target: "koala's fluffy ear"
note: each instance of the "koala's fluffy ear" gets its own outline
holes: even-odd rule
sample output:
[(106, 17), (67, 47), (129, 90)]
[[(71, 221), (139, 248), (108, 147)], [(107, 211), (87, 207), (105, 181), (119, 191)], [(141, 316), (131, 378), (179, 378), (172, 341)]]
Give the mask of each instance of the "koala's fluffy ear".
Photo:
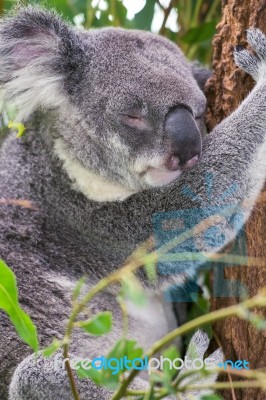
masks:
[(75, 81), (81, 77), (84, 54), (83, 44), (76, 32), (55, 14), (35, 7), (28, 7), (23, 9), (15, 16), (6, 18), (0, 22), (0, 100), (13, 103), (18, 108), (18, 120), (26, 119), (37, 107), (57, 107), (65, 100), (64, 91), (70, 79), (75, 88)]

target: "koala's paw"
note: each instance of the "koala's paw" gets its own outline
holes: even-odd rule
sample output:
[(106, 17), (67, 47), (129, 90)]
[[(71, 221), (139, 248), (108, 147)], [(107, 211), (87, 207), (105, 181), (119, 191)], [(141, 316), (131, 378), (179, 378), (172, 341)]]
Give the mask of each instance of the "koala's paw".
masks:
[(266, 78), (266, 36), (258, 29), (251, 28), (247, 32), (247, 40), (249, 44), (252, 48), (256, 54), (252, 54), (241, 46), (236, 46), (234, 53), (235, 62), (238, 66), (249, 74), (257, 81), (261, 78)]
[[(186, 356), (187, 365), (190, 365), (190, 369), (185, 366), (179, 371), (178, 380), (180, 377), (180, 388), (189, 385), (195, 385), (208, 384), (212, 385), (216, 381), (218, 374), (217, 372), (210, 369), (206, 371), (198, 368), (204, 363), (204, 355), (209, 346), (210, 341), (207, 334), (199, 330), (193, 335), (193, 336), (189, 344)], [(180, 394), (178, 398), (181, 400), (200, 400), (204, 396), (212, 394), (214, 390), (204, 389), (202, 390), (190, 390)], [(224, 356), (221, 349), (218, 349), (207, 358), (208, 364), (205, 358), (205, 367), (216, 366), (223, 362)], [(193, 361), (195, 366), (193, 368)]]
[[(71, 393), (69, 382), (63, 363), (64, 359), (62, 352), (58, 352), (53, 356), (49, 358), (43, 358), (41, 352), (37, 356), (34, 354), (24, 359), (17, 367), (13, 375), (9, 389), (9, 400), (71, 400), (73, 397)], [(83, 380), (75, 379), (80, 396), (80, 400), (92, 400), (107, 399), (111, 398), (111, 392), (103, 387), (96, 386), (91, 380)]]

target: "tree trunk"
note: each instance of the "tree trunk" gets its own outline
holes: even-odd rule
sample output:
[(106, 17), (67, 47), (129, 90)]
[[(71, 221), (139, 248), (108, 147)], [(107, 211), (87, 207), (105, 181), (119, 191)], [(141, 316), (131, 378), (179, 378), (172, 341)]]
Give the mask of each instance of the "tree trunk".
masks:
[[(236, 67), (232, 55), (233, 47), (238, 44), (246, 45), (245, 32), (249, 27), (258, 27), (266, 34), (266, 0), (222, 0), (223, 13), (222, 20), (218, 26), (218, 32), (213, 41), (214, 51), (213, 69), (215, 74), (208, 82), (206, 86), (206, 94), (208, 99), (207, 120), (208, 127), (212, 128), (228, 115), (235, 110), (254, 85), (252, 79)], [(214, 329), (224, 350), (226, 359), (237, 360), (248, 360), (250, 368), (255, 369), (265, 367), (266, 361), (266, 332), (258, 331), (248, 323), (235, 318), (215, 323)], [(236, 279), (243, 283), (248, 289), (250, 297), (255, 295), (261, 287), (266, 286), (266, 204), (261, 201), (257, 205), (246, 227), (246, 235), (248, 256), (257, 257), (265, 261), (256, 266), (239, 266), (225, 268), (225, 279)], [(265, 400), (266, 394), (257, 389), (245, 389), (241, 391), (235, 391), (235, 399), (240, 400)], [(213, 298), (212, 303), (212, 309), (218, 309), (239, 302), (238, 298)], [(234, 398), (231, 391), (225, 391), (223, 395), (225, 400)], [(265, 310), (256, 310), (261, 315), (266, 316)]]

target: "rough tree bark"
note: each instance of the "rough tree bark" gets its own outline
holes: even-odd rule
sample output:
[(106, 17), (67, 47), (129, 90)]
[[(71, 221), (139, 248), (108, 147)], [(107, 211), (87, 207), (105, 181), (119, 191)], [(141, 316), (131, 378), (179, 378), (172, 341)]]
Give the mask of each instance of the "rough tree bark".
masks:
[[(232, 112), (246, 96), (254, 84), (251, 78), (237, 68), (234, 63), (232, 55), (232, 50), (235, 45), (240, 44), (246, 45), (245, 34), (246, 29), (250, 27), (257, 27), (266, 33), (266, 0), (222, 0), (223, 11), (222, 20), (218, 26), (218, 32), (213, 41), (214, 51), (214, 57), (213, 68), (215, 73), (206, 86), (206, 92), (208, 99), (207, 123), (210, 129)], [(227, 359), (238, 360), (248, 359), (251, 368), (265, 368), (266, 362), (266, 332), (259, 332), (249, 324), (236, 318), (233, 318), (216, 323), (214, 329), (223, 347)], [(258, 266), (241, 266), (225, 268), (225, 279), (236, 279), (244, 283), (248, 289), (250, 296), (254, 296), (260, 288), (266, 286), (266, 207), (265, 203), (259, 201), (246, 227), (247, 248), (249, 256), (258, 257), (263, 260)], [(266, 394), (256, 389), (247, 389), (240, 391), (235, 391), (236, 400), (265, 400)], [(212, 302), (212, 309), (218, 309), (239, 302), (238, 298), (214, 298)], [(231, 391), (227, 391), (222, 394), (226, 400), (233, 399)], [(266, 316), (266, 311), (256, 310), (261, 315)]]

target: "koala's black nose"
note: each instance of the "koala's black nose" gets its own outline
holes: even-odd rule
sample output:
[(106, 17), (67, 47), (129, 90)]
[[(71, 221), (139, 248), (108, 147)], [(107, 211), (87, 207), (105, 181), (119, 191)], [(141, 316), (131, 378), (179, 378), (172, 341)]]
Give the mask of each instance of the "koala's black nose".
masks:
[(177, 107), (169, 112), (166, 117), (165, 124), (165, 134), (167, 149), (169, 156), (165, 166), (170, 170), (185, 169), (191, 168), (197, 163), (201, 156), (202, 144), (201, 135), (191, 112), (186, 107)]

